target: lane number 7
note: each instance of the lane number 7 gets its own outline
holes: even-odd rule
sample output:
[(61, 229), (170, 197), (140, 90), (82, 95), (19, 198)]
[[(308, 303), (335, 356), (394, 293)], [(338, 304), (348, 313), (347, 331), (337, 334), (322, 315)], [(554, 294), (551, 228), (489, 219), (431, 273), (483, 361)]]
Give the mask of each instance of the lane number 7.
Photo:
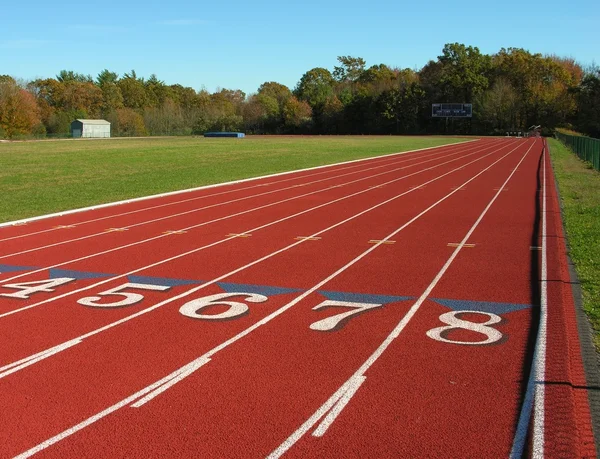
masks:
[(358, 315), (370, 310), (383, 306), (382, 304), (362, 303), (347, 302), (341, 301), (326, 300), (313, 308), (315, 310), (332, 307), (342, 307), (351, 308), (351, 310), (320, 320), (311, 324), (310, 329), (317, 331), (334, 331), (343, 327), (351, 317)]

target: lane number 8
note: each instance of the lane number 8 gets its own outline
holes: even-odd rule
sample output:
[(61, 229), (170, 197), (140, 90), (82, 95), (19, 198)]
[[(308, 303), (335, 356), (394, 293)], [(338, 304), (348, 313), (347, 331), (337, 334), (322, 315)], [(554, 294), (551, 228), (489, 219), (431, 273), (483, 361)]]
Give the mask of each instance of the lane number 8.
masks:
[[(468, 311), (453, 311), (440, 315), (439, 320), (447, 325), (432, 329), (426, 332), (427, 336), (437, 341), (453, 344), (468, 345), (484, 345), (496, 343), (503, 337), (503, 333), (489, 326), (501, 322), (501, 317), (492, 313), (477, 311)], [(478, 341), (461, 341), (449, 339), (444, 336), (449, 332), (456, 329), (460, 329), (469, 330), (486, 336), (486, 339)], [(486, 322), (480, 323), (472, 322), (460, 319), (459, 316), (465, 313), (486, 315), (490, 318)]]

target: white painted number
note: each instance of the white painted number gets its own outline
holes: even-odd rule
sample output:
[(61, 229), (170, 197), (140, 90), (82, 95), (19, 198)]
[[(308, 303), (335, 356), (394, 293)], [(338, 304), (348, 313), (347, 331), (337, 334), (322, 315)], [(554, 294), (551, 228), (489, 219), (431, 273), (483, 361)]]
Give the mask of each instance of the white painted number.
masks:
[(381, 307), (383, 304), (359, 303), (327, 300), (312, 308), (316, 310), (329, 307), (344, 307), (351, 308), (352, 310), (329, 317), (313, 323), (310, 325), (310, 329), (318, 331), (331, 331), (339, 329), (345, 325), (345, 324), (352, 316), (360, 314), (372, 309)]
[[(121, 291), (128, 288), (146, 290), (165, 291), (171, 288), (168, 286), (154, 285), (150, 284), (130, 283), (126, 283), (119, 286), (100, 293), (96, 296), (82, 298), (77, 301), (80, 304), (86, 306), (106, 308), (121, 307), (135, 304), (143, 300), (144, 296), (138, 293), (124, 292)], [(109, 296), (114, 295), (123, 297), (122, 300), (109, 303), (98, 303), (98, 301), (102, 299), (103, 296)]]
[(2, 287), (21, 290), (20, 292), (10, 293), (11, 294), (4, 293), (0, 294), (2, 296), (11, 298), (28, 299), (32, 294), (40, 292), (53, 292), (55, 287), (68, 283), (75, 280), (74, 278), (69, 278), (65, 277), (63, 278), (59, 278), (48, 280), (25, 282), (3, 285)]
[[(260, 303), (269, 300), (266, 296), (258, 294), (248, 293), (221, 293), (193, 300), (183, 305), (180, 309), (180, 313), (185, 316), (196, 319), (215, 320), (226, 320), (235, 318), (247, 314), (249, 310), (248, 306), (244, 303), (229, 301), (221, 301), (224, 299), (239, 296), (246, 296), (245, 301), (255, 303)], [(211, 306), (228, 306), (229, 308), (223, 312), (215, 314), (200, 314), (199, 311)]]
[[(492, 344), (498, 341), (503, 337), (502, 333), (489, 326), (501, 322), (501, 317), (492, 313), (477, 311), (451, 311), (439, 316), (440, 321), (449, 325), (432, 329), (427, 332), (427, 336), (435, 340), (446, 343), (466, 345), (481, 345)], [(461, 329), (468, 330), (487, 336), (485, 340), (472, 342), (468, 341), (460, 341), (448, 339), (445, 336), (450, 330)], [(460, 319), (459, 315), (468, 313), (473, 314), (481, 314), (489, 317), (488, 321), (481, 323), (472, 322)]]

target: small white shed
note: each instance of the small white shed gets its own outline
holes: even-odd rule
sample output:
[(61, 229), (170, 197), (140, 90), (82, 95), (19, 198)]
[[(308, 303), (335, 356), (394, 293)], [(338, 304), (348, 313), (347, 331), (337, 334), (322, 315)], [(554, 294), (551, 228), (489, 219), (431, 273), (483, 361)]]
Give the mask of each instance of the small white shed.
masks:
[(73, 138), (78, 138), (82, 137), (87, 138), (106, 138), (110, 137), (110, 127), (111, 123), (105, 120), (83, 119), (76, 119), (71, 124), (71, 133)]

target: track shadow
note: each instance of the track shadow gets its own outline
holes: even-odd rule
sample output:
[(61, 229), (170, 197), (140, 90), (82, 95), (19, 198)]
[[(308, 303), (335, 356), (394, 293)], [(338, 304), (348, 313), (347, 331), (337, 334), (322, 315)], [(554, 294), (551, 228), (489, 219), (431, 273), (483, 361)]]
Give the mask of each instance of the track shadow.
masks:
[(575, 385), (568, 381), (546, 381), (542, 384), (545, 386), (566, 386), (570, 387), (574, 389), (581, 389), (591, 391), (600, 391), (600, 386), (594, 385), (590, 386), (590, 385), (581, 386), (583, 385)]

